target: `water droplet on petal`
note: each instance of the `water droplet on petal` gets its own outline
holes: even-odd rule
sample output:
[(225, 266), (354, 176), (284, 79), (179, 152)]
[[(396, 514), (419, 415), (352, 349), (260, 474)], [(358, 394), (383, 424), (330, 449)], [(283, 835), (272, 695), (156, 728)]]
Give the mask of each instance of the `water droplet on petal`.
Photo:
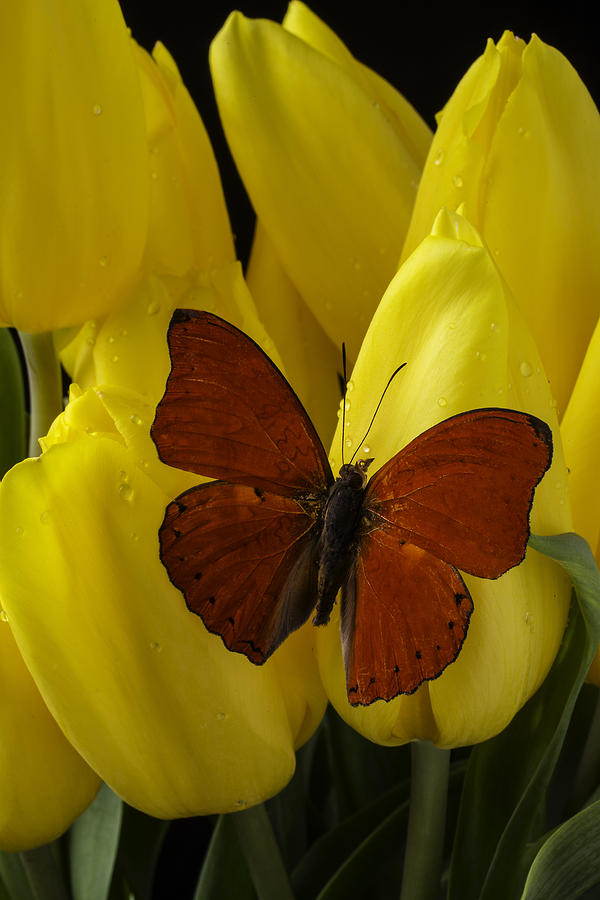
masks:
[(455, 187), (460, 188), (459, 189), (463, 187), (463, 178), (459, 175), (454, 175), (453, 178), (453, 182), (455, 186)]
[(217, 720), (222, 721), (227, 717), (225, 712), (218, 712), (216, 715)]
[(98, 116), (102, 114), (102, 106), (99, 104), (94, 104), (92, 108), (92, 113), (94, 116)]
[(523, 377), (530, 377), (533, 372), (531, 365), (527, 361), (523, 361), (520, 363), (519, 370)]
[(346, 400), (344, 404), (344, 408), (346, 411), (350, 410), (351, 406), (351, 404), (350, 400)]
[(0, 620), (5, 623), (9, 621), (9, 619), (8, 615), (4, 609), (0, 610)]
[(139, 416), (135, 414), (131, 414), (129, 418), (132, 423), (138, 426), (142, 424), (142, 420)]
[(120, 357), (116, 354), (114, 354), (111, 358), (111, 362), (116, 363), (119, 361)]
[(50, 510), (44, 510), (40, 515), (40, 522), (43, 524), (48, 524), (51, 520), (51, 515)]
[(136, 532), (132, 532), (130, 536), (131, 540), (132, 540), (135, 542), (139, 541), (139, 536)]
[(134, 492), (132, 486), (125, 482), (119, 485), (119, 495), (121, 499), (127, 502), (131, 502), (133, 500)]
[(25, 529), (21, 526), (16, 526), (15, 531), (18, 536), (23, 536), (25, 532)]
[(342, 412), (341, 408), (336, 411), (336, 414), (338, 419), (341, 418)]
[(440, 397), (439, 397), (437, 402), (440, 407), (446, 407), (448, 402), (446, 398), (442, 396)]
[(162, 647), (160, 643), (156, 641), (152, 641), (150, 644), (150, 649), (158, 653), (162, 651)]
[(370, 446), (365, 444), (362, 449), (365, 454), (371, 453), (370, 452)]
[(109, 261), (107, 256), (101, 256), (98, 261), (99, 265), (103, 268), (107, 267)]
[(347, 392), (351, 392), (354, 388), (354, 384), (351, 380), (347, 382), (346, 387)]
[(443, 150), (439, 150), (434, 159), (434, 165), (439, 166), (443, 163), (444, 157), (444, 152)]
[(147, 304), (146, 311), (147, 315), (152, 316), (157, 314), (160, 310), (160, 303), (157, 301), (152, 301)]
[(352, 441), (350, 438), (346, 438), (345, 443), (345, 444), (348, 448), (352, 447)]

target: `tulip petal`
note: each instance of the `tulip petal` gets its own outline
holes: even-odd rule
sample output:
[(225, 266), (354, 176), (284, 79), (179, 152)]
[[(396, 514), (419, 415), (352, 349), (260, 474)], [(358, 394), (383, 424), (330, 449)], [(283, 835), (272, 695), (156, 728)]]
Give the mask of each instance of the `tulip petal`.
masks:
[(290, 279), (334, 343), (347, 342), (351, 358), (355, 356), (368, 321), (395, 267), (414, 199), (420, 167), (379, 104), (379, 97), (356, 82), (347, 69), (274, 23), (264, 20), (249, 20), (234, 12), (211, 45), (210, 60), (218, 105), (229, 144), (257, 215)]
[(3, 140), (0, 147), (0, 192), (3, 198), (0, 213), (0, 324), (11, 324), (25, 331), (43, 331), (78, 323), (116, 307), (137, 276), (146, 236), (148, 217), (149, 178), (141, 96), (129, 38), (118, 4), (112, 0), (99, 4), (92, 0), (66, 0), (41, 4), (29, 1), (1, 6), (0, 55), (4, 82), (11, 85), (3, 104)]
[(2, 594), (19, 647), (49, 707), (72, 745), (123, 799), (150, 814), (167, 818), (238, 809), (259, 802), (281, 789), (294, 769), (293, 736), (274, 664), (255, 668), (243, 656), (226, 651), (219, 637), (208, 633), (199, 618), (190, 614), (158, 558), (157, 534), (168, 496), (134, 464), (126, 449), (113, 439), (91, 438), (52, 447), (37, 460), (25, 460), (6, 476), (0, 494), (3, 564), (0, 568)]
[(427, 233), (440, 205), (455, 209), (463, 202), (466, 215), (479, 229), (532, 331), (561, 412), (565, 409), (592, 330), (600, 312), (600, 259), (596, 250), (600, 239), (600, 208), (596, 200), (598, 192), (597, 161), (600, 150), (600, 118), (592, 100), (576, 72), (562, 54), (533, 36), (528, 46), (507, 31), (496, 48), (490, 40), (483, 56), (469, 69), (443, 111), (425, 168), (403, 254), (404, 259)]
[(173, 311), (176, 307), (209, 310), (238, 326), (256, 340), (277, 365), (283, 366), (276, 348), (260, 322), (238, 262), (204, 273), (197, 273), (185, 279), (170, 279), (149, 275), (141, 282), (128, 303), (102, 321), (88, 321), (61, 353), (61, 360), (74, 381), (84, 388), (100, 384), (117, 385), (137, 392), (155, 406), (163, 395), (170, 365), (166, 336), (167, 328)]
[(217, 166), (207, 133), (174, 61), (164, 46), (158, 42), (152, 56), (135, 44), (135, 53), (144, 100), (151, 165), (151, 215), (145, 264), (152, 273), (182, 276), (193, 266), (200, 270), (213, 269), (234, 261), (233, 241)]
[(285, 366), (286, 376), (307, 411), (325, 446), (329, 445), (336, 423), (335, 412), (341, 396), (337, 373), (341, 371), (341, 348), (336, 348), (292, 284), (278, 259), (271, 243), (259, 222), (255, 234), (246, 279), (261, 318), (279, 351)]
[(100, 785), (100, 780), (66, 739), (48, 710), (20, 654), (3, 610), (0, 625), (0, 680), (3, 696), (0, 705), (0, 763), (4, 775), (0, 789), (0, 848), (6, 852), (14, 852), (32, 848), (51, 841), (61, 835), (91, 802)]
[[(352, 375), (346, 445), (350, 454), (358, 447), (391, 372), (402, 362), (408, 363), (388, 390), (363, 450), (378, 467), (422, 431), (449, 416), (471, 408), (504, 406), (534, 413), (551, 425), (555, 444), (554, 463), (538, 487), (532, 515), (532, 529), (540, 534), (570, 530), (565, 470), (555, 410), (533, 342), (491, 258), (471, 226), (456, 215), (442, 211), (432, 233), (407, 260), (392, 281), (371, 324)], [(426, 738), (446, 748), (485, 740), (505, 726), (546, 675), (560, 644), (568, 610), (570, 586), (556, 565), (530, 551), (524, 563), (495, 582), (466, 576), (476, 606), (460, 656), (438, 679), (424, 684), (414, 695), (360, 709), (351, 709), (345, 697), (338, 624), (320, 630), (318, 648), (322, 677), (330, 699), (347, 722), (371, 739), (384, 744)], [(337, 464), (339, 438), (337, 434), (331, 452)]]

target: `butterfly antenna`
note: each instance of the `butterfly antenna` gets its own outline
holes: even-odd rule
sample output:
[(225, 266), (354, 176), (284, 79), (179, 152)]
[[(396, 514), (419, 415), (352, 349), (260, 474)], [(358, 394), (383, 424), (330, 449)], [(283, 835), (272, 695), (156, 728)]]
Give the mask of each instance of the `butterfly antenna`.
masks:
[(344, 463), (344, 444), (345, 422), (345, 404), (347, 389), (346, 352), (345, 343), (342, 341), (342, 361), (343, 375), (342, 398), (342, 406), (341, 410), (342, 414), (342, 439), (341, 450), (342, 466)]
[(382, 393), (381, 397), (373, 414), (371, 421), (363, 438), (359, 443), (350, 461), (351, 465), (356, 454), (366, 439), (368, 435), (387, 391), (396, 375), (406, 366), (406, 363), (402, 363), (391, 375)]

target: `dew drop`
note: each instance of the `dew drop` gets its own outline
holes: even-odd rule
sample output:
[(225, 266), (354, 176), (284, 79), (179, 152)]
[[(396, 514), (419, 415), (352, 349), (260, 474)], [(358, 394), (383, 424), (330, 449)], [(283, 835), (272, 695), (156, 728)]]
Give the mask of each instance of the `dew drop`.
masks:
[(49, 510), (44, 510), (40, 515), (40, 522), (43, 524), (48, 524), (51, 520), (51, 514)]
[(341, 418), (342, 412), (341, 408), (336, 411), (336, 414), (338, 419)]
[(116, 354), (114, 354), (111, 358), (111, 362), (113, 363), (117, 363), (119, 361), (120, 357)]
[(108, 257), (104, 255), (99, 258), (98, 262), (100, 267), (104, 268), (108, 266), (108, 261), (109, 263)]
[(350, 438), (346, 438), (345, 443), (345, 444), (348, 448), (352, 447), (352, 441)]
[(96, 342), (96, 341), (95, 337), (91, 336), (89, 336), (88, 338), (87, 336), (86, 343), (90, 346), (94, 346)]
[(156, 641), (152, 641), (150, 644), (150, 649), (155, 652), (159, 653), (162, 651), (162, 647), (160, 643)]
[(484, 352), (476, 351), (475, 355), (477, 359), (481, 361), (481, 362), (485, 362), (487, 359), (487, 354)]
[(354, 384), (351, 380), (347, 382), (346, 387), (347, 392), (351, 392), (354, 388)]
[(246, 801), (242, 800), (236, 800), (234, 805), (235, 805), (236, 808), (242, 808), (246, 806)]
[(9, 619), (8, 615), (4, 609), (0, 609), (0, 619), (1, 621), (6, 623)]
[(346, 418), (345, 421), (344, 425), (345, 429), (349, 429), (350, 425), (350, 420)]
[(526, 132), (525, 128), (522, 126), (521, 125), (518, 129), (518, 135), (520, 136), (524, 136)]
[(107, 343), (111, 344), (115, 342), (115, 337), (111, 335), (106, 338)]
[(160, 303), (157, 301), (152, 301), (147, 304), (146, 311), (147, 315), (152, 316), (157, 314), (160, 310)]
[(496, 323), (495, 322), (491, 322), (490, 325), (490, 329), (493, 331), (497, 330), (498, 327)]
[(102, 106), (99, 104), (94, 104), (92, 108), (92, 113), (94, 116), (98, 116), (102, 114)]
[(216, 719), (220, 721), (221, 721), (225, 720), (227, 716), (226, 713), (222, 712), (218, 712), (216, 715)]
[(351, 403), (350, 400), (346, 400), (344, 404), (344, 409), (347, 411), (349, 411), (351, 407)]
[(139, 416), (135, 414), (131, 414), (129, 418), (132, 423), (138, 426), (142, 424), (142, 420)]
[(131, 540), (132, 540), (135, 542), (139, 541), (139, 536), (136, 532), (132, 532), (130, 536)]
[(530, 377), (533, 372), (531, 365), (526, 361), (521, 361), (519, 368), (520, 374), (524, 377)]
[(15, 531), (18, 536), (23, 536), (25, 532), (25, 529), (21, 526), (16, 526)]
[(455, 187), (460, 188), (459, 189), (463, 187), (464, 181), (463, 183), (463, 178), (459, 175), (454, 175), (453, 178), (453, 182), (455, 186)]
[(446, 407), (447, 405), (447, 400), (445, 397), (441, 396), (442, 397), (439, 397), (437, 402), (440, 407)]
[(370, 446), (369, 446), (365, 444), (362, 449), (365, 454), (371, 453), (370, 452)]
[(434, 160), (434, 165), (439, 166), (443, 163), (444, 157), (444, 152), (443, 150), (439, 150)]
[(132, 486), (125, 482), (119, 485), (119, 495), (121, 499), (127, 502), (131, 502), (133, 500), (134, 492)]
[(448, 328), (453, 331), (456, 327), (456, 323), (453, 321), (448, 324)]

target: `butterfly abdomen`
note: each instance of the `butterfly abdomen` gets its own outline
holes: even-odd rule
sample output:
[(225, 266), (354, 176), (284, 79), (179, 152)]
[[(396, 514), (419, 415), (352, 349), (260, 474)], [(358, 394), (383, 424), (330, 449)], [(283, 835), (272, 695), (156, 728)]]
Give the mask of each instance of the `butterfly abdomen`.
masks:
[(318, 600), (314, 624), (319, 625), (328, 623), (338, 590), (347, 578), (355, 553), (358, 528), (362, 515), (362, 508), (364, 493), (364, 474), (354, 466), (344, 466), (330, 490), (326, 504), (319, 548)]

